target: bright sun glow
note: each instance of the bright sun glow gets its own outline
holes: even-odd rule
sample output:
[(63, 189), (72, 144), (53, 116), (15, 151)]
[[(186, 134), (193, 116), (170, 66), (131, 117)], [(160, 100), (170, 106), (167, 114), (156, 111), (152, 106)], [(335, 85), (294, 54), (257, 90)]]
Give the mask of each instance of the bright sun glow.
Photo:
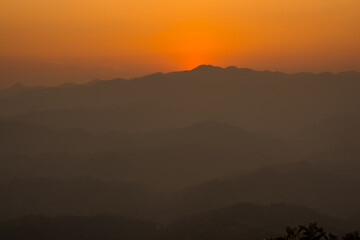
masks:
[(201, 21), (193, 20), (188, 22), (183, 22), (176, 24), (171, 28), (159, 33), (150, 44), (152, 44), (157, 50), (159, 52), (168, 56), (181, 68), (186, 69), (190, 69), (201, 64), (210, 64), (215, 62), (218, 58), (239, 47), (241, 41), (232, 33), (227, 29), (225, 25), (221, 25), (219, 22), (215, 23), (211, 21)]
[[(8, 86), (19, 81), (24, 81), (30, 84), (46, 84), (55, 85), (64, 79), (75, 81), (87, 81), (94, 78), (106, 79), (120, 77), (129, 78), (158, 71), (166, 72), (190, 69), (201, 64), (207, 64), (223, 66), (232, 65), (263, 70), (276, 70), (289, 72), (304, 71), (320, 72), (325, 71), (335, 72), (353, 70), (360, 71), (360, 35), (359, 0), (303, 0), (299, 1), (279, 0), (272, 1), (262, 0), (131, 0), (0, 0), (0, 86)], [(59, 80), (54, 80), (54, 76), (59, 76)]]

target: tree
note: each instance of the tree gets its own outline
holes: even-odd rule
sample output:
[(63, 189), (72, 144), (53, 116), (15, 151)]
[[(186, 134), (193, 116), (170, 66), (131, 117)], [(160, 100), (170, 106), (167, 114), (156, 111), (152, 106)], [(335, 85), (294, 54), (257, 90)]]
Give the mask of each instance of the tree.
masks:
[(358, 231), (354, 231), (356, 232), (348, 233), (341, 239), (346, 240), (360, 240), (360, 235)]
[[(317, 223), (311, 223), (307, 226), (305, 225), (301, 225), (298, 227), (287, 227), (285, 236), (269, 239), (267, 240), (338, 240), (338, 237), (330, 233), (326, 233), (323, 228), (317, 226)], [(360, 239), (352, 238), (350, 238), (356, 235), (349, 235), (349, 238), (343, 240), (360, 240)]]

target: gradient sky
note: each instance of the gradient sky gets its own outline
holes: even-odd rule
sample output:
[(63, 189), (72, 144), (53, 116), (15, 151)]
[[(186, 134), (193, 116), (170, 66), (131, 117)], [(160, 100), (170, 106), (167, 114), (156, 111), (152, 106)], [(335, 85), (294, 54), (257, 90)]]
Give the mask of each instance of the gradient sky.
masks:
[(232, 65), (260, 70), (276, 70), (288, 72), (307, 71), (319, 72), (326, 71), (337, 72), (351, 70), (360, 71), (360, 0), (170, 0), (14, 0), (0, 0), (0, 87), (5, 87), (18, 82), (28, 85), (55, 85), (64, 82), (80, 82), (89, 81), (95, 78), (107, 79), (117, 77), (132, 77), (154, 72), (190, 69), (200, 64), (210, 64), (222, 66)]

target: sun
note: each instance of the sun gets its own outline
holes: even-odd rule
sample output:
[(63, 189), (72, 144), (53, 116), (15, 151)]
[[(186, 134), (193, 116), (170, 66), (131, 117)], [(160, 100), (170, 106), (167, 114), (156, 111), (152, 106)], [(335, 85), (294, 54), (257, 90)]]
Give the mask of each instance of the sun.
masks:
[(219, 57), (233, 50), (236, 40), (232, 33), (226, 30), (226, 28), (218, 23), (211, 22), (195, 21), (181, 23), (156, 35), (153, 42), (153, 48), (161, 54), (165, 55), (181, 68), (184, 69), (190, 69), (202, 64), (215, 64)]
[(178, 38), (178, 41), (172, 46), (174, 53), (173, 59), (182, 67), (186, 69), (190, 69), (199, 65), (204, 64), (210, 64), (216, 61), (216, 56), (220, 54), (221, 50), (218, 46), (221, 46), (221, 42), (217, 42), (215, 38), (207, 34), (199, 32), (191, 32), (193, 33), (188, 33)]

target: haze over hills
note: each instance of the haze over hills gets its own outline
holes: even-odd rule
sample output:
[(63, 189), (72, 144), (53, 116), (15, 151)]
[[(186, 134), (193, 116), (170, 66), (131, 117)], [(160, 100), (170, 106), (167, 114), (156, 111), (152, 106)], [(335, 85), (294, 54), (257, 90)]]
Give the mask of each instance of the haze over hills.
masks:
[(76, 217), (70, 216), (47, 217), (41, 216), (28, 216), (4, 221), (0, 221), (0, 237), (13, 240), (26, 239), (34, 240), (39, 238), (48, 239), (61, 235), (64, 239), (97, 239), (101, 238), (112, 239), (135, 239), (139, 240), (144, 239), (158, 240), (175, 239), (193, 239), (202, 240), (221, 239), (225, 240), (246, 239), (253, 240), (280, 235), (283, 230), (283, 226), (287, 224), (295, 226), (304, 222), (315, 221), (321, 222), (325, 229), (335, 234), (341, 235), (359, 227), (359, 222), (351, 222), (328, 216), (306, 208), (283, 204), (270, 205), (242, 204), (236, 205), (203, 214), (195, 215), (180, 219), (167, 225), (159, 225), (153, 222), (117, 216), (109, 216), (105, 215)]
[(359, 113), (357, 103), (360, 98), (358, 94), (360, 74), (353, 72), (334, 74), (329, 73), (317, 74), (304, 73), (292, 74), (287, 74), (276, 72), (261, 72), (233, 67), (224, 68), (202, 65), (190, 71), (167, 73), (159, 73), (131, 80), (117, 79), (76, 86), (69, 88), (60, 87), (39, 89), (0, 100), (0, 112), (2, 116), (16, 115), (12, 118), (59, 128), (65, 127), (78, 128), (83, 128), (92, 132), (104, 132), (116, 129), (122, 131), (141, 132), (159, 129), (185, 126), (197, 122), (212, 120), (231, 124), (247, 129), (265, 131), (282, 135), (292, 133), (312, 123), (339, 113)]
[(342, 234), (348, 228), (357, 228), (357, 222), (353, 225), (346, 221), (325, 215), (307, 208), (291, 205), (283, 204), (263, 205), (245, 203), (234, 205), (208, 212), (185, 217), (172, 223), (164, 232), (167, 239), (235, 239), (263, 239), (269, 236), (275, 236), (280, 233), (284, 225), (296, 226), (301, 222), (307, 222), (312, 221), (321, 222), (326, 229), (337, 234)]
[[(0, 165), (2, 167), (2, 178), (9, 178), (18, 176), (17, 171), (22, 168), (21, 174), (30, 177), (50, 177), (56, 171), (58, 176), (69, 174), (56, 169), (71, 168), (76, 169), (83, 174), (86, 173), (92, 176), (145, 183), (152, 185), (170, 188), (179, 187), (200, 182), (232, 173), (236, 170), (243, 170), (284, 161), (290, 156), (290, 146), (285, 141), (263, 134), (255, 133), (225, 124), (213, 122), (198, 123), (184, 128), (162, 131), (140, 135), (133, 135), (121, 133), (116, 133), (101, 135), (93, 135), (80, 130), (55, 130), (40, 126), (25, 123), (1, 121), (0, 126), (3, 134), (0, 138), (1, 147), (0, 154), (5, 157)], [(50, 171), (51, 164), (44, 162), (46, 156), (56, 168)], [(26, 158), (34, 159), (30, 164), (26, 164)], [(39, 165), (49, 165), (44, 170)], [(12, 158), (8, 162), (7, 158)], [(218, 159), (222, 159), (220, 164)]]
[(81, 178), (20, 178), (4, 182), (0, 184), (0, 193), (2, 197), (0, 207), (1, 220), (8, 219), (31, 214), (39, 214), (47, 216), (62, 216), (66, 215), (83, 216), (90, 216), (102, 214), (107, 214), (129, 216), (136, 218), (150, 219), (154, 217), (155, 212), (154, 207), (157, 207), (157, 203), (161, 198), (161, 194), (150, 188), (141, 185), (115, 181), (110, 181), (92, 178)]
[(332, 116), (321, 121), (315, 123), (307, 127), (290, 137), (290, 139), (304, 151), (313, 152), (319, 152), (333, 149), (334, 148), (345, 148), (360, 149), (360, 114), (351, 114), (347, 113), (345, 114), (340, 114)]
[(360, 0), (305, 0), (301, 1), (237, 0), (153, 0), (149, 1), (131, 0), (0, 0), (0, 240), (360, 240), (360, 33)]
[(15, 96), (26, 92), (32, 91), (40, 88), (38, 87), (27, 87), (21, 84), (22, 83), (17, 83), (12, 86), (8, 88), (4, 89), (0, 89), (0, 98), (3, 98)]
[[(144, 230), (152, 239), (238, 239), (241, 235), (253, 240), (275, 235), (288, 224), (304, 224), (318, 220), (341, 234), (359, 227), (360, 177), (360, 94), (360, 74), (356, 72), (315, 74), (309, 73), (288, 74), (231, 67), (224, 68), (202, 65), (190, 71), (154, 74), (134, 79), (95, 80), (86, 84), (65, 83), (56, 87), (44, 87), (30, 88), (19, 85), (0, 91), (0, 197), (0, 237), (10, 229), (28, 229), (34, 223), (56, 229), (62, 226), (66, 229), (94, 221), (107, 221), (115, 227), (120, 222), (126, 228)], [(64, 223), (64, 215), (69, 215), (70, 226)], [(45, 217), (23, 217), (29, 214), (39, 214)], [(67, 231), (69, 240), (75, 232)], [(113, 215), (101, 218), (98, 214)], [(114, 236), (122, 235), (114, 230)], [(138, 222), (132, 217), (145, 220)], [(79, 235), (88, 236), (80, 230)]]
[[(356, 190), (360, 183), (358, 176), (345, 175), (336, 169), (336, 165), (332, 166), (324, 163), (321, 168), (316, 167), (309, 164), (303, 163), (303, 167), (279, 168), (267, 168), (256, 171), (227, 178), (215, 180), (185, 189), (176, 193), (170, 201), (168, 211), (172, 212), (174, 216), (183, 215), (191, 215), (195, 213), (208, 211), (216, 209), (220, 207), (232, 205), (239, 202), (247, 202), (263, 204), (282, 203), (286, 203), (304, 206), (324, 212), (332, 215), (346, 217), (360, 213), (360, 209), (357, 204), (360, 200), (360, 194)], [(359, 166), (355, 169), (353, 164), (349, 163), (346, 166), (353, 169), (357, 173), (360, 171)]]

